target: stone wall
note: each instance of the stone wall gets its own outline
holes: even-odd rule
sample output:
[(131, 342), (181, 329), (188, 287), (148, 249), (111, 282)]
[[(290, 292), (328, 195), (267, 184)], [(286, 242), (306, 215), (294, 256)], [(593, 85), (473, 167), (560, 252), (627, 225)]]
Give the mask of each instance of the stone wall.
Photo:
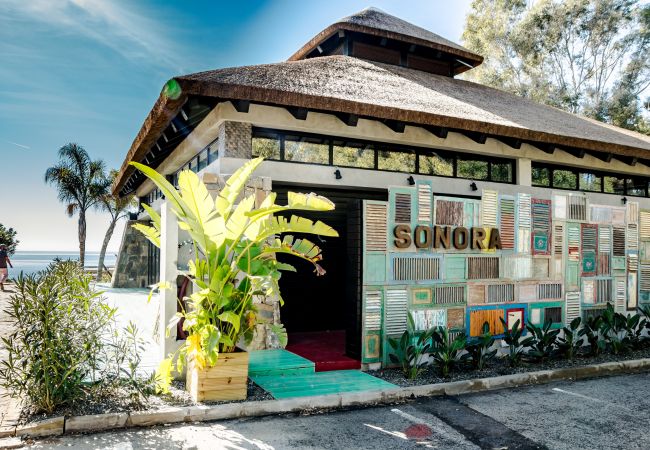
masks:
[(141, 233), (132, 227), (133, 224), (138, 223), (149, 224), (149, 221), (128, 221), (125, 227), (112, 281), (112, 287), (119, 288), (136, 288), (145, 287), (148, 283), (148, 272), (149, 242)]

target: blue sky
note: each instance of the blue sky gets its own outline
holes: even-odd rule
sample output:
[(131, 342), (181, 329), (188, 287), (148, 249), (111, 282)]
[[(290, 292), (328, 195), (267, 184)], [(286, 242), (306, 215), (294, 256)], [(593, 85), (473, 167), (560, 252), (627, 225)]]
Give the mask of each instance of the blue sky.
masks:
[[(43, 174), (47, 167), (55, 163), (57, 149), (70, 141), (83, 145), (93, 158), (102, 158), (109, 167), (118, 167), (166, 80), (176, 75), (231, 66), (283, 61), (309, 39), (333, 21), (369, 6), (375, 6), (455, 41), (459, 41), (470, 0), (375, 1), (371, 3), (352, 0), (304, 1), (179, 1), (173, 2), (104, 0), (0, 0), (0, 223), (17, 228), (21, 242), (19, 250), (77, 250), (76, 219), (67, 218), (53, 188), (43, 184)], [(107, 224), (106, 216), (94, 213), (89, 216), (87, 250), (99, 250)], [(122, 231), (120, 226), (110, 245), (111, 250), (116, 252)]]

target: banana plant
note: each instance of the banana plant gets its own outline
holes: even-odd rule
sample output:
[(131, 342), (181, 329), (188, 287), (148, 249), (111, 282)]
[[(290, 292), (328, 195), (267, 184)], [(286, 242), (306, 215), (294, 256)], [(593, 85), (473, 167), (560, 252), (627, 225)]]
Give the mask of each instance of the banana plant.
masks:
[[(177, 189), (153, 169), (138, 163), (131, 163), (154, 183), (162, 191), (178, 221), (179, 228), (188, 232), (194, 249), (187, 276), (198, 286), (198, 290), (189, 296), (188, 307), (176, 315), (168, 325), (168, 329), (174, 328), (181, 319), (188, 336), (185, 343), (178, 352), (165, 359), (159, 367), (159, 389), (164, 392), (168, 390), (172, 370), (182, 371), (184, 360), (192, 359), (199, 368), (215, 365), (220, 353), (233, 351), (241, 338), (250, 343), (256, 325), (264, 322), (258, 316), (254, 301), (255, 296), (276, 296), (283, 305), (278, 282), (282, 271), (296, 271), (293, 266), (278, 261), (274, 256), (280, 253), (303, 259), (313, 264), (316, 276), (326, 273), (319, 264), (322, 259), (321, 248), (306, 239), (297, 239), (285, 233), (298, 233), (334, 237), (339, 236), (335, 230), (321, 221), (313, 221), (294, 215), (287, 219), (275, 214), (290, 211), (331, 211), (336, 206), (327, 198), (314, 194), (288, 193), (288, 205), (276, 205), (276, 193), (270, 193), (257, 208), (255, 195), (240, 197), (250, 177), (264, 159), (258, 158), (247, 162), (230, 177), (224, 187), (214, 199), (196, 174), (188, 170), (179, 173)], [(147, 205), (142, 205), (150, 214), (152, 225), (134, 225), (153, 245), (160, 246), (161, 227), (160, 216)], [(282, 325), (270, 325), (282, 344), (286, 344), (286, 334)]]

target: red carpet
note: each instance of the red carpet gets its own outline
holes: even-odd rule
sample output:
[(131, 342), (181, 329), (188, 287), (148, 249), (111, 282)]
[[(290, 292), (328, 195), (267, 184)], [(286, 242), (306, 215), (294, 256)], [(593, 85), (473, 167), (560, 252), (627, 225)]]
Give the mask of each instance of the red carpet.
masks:
[(290, 333), (286, 349), (315, 363), (315, 368), (316, 372), (330, 371), (335, 370), (343, 370), (360, 369), (360, 361), (351, 358), (345, 355), (345, 331), (325, 331), (319, 332)]

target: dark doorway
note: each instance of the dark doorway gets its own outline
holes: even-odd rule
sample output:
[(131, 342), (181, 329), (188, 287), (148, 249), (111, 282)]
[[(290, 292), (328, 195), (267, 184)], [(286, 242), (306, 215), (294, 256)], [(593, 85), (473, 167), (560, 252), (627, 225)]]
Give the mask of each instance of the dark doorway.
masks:
[(296, 237), (309, 239), (321, 247), (323, 254), (322, 267), (327, 271), (324, 276), (316, 276), (310, 263), (280, 254), (279, 259), (296, 267), (297, 272), (284, 272), (280, 281), (280, 289), (286, 304), (281, 308), (281, 319), (290, 335), (287, 349), (316, 362), (317, 370), (332, 370), (358, 367), (361, 333), (360, 327), (361, 315), (360, 293), (361, 259), (361, 199), (386, 200), (386, 191), (356, 191), (280, 185), (272, 188), (278, 195), (277, 204), (286, 204), (288, 191), (311, 192), (327, 197), (336, 204), (335, 210), (327, 212), (297, 212), (302, 216), (314, 221), (321, 220), (339, 232), (339, 238), (300, 235)]

